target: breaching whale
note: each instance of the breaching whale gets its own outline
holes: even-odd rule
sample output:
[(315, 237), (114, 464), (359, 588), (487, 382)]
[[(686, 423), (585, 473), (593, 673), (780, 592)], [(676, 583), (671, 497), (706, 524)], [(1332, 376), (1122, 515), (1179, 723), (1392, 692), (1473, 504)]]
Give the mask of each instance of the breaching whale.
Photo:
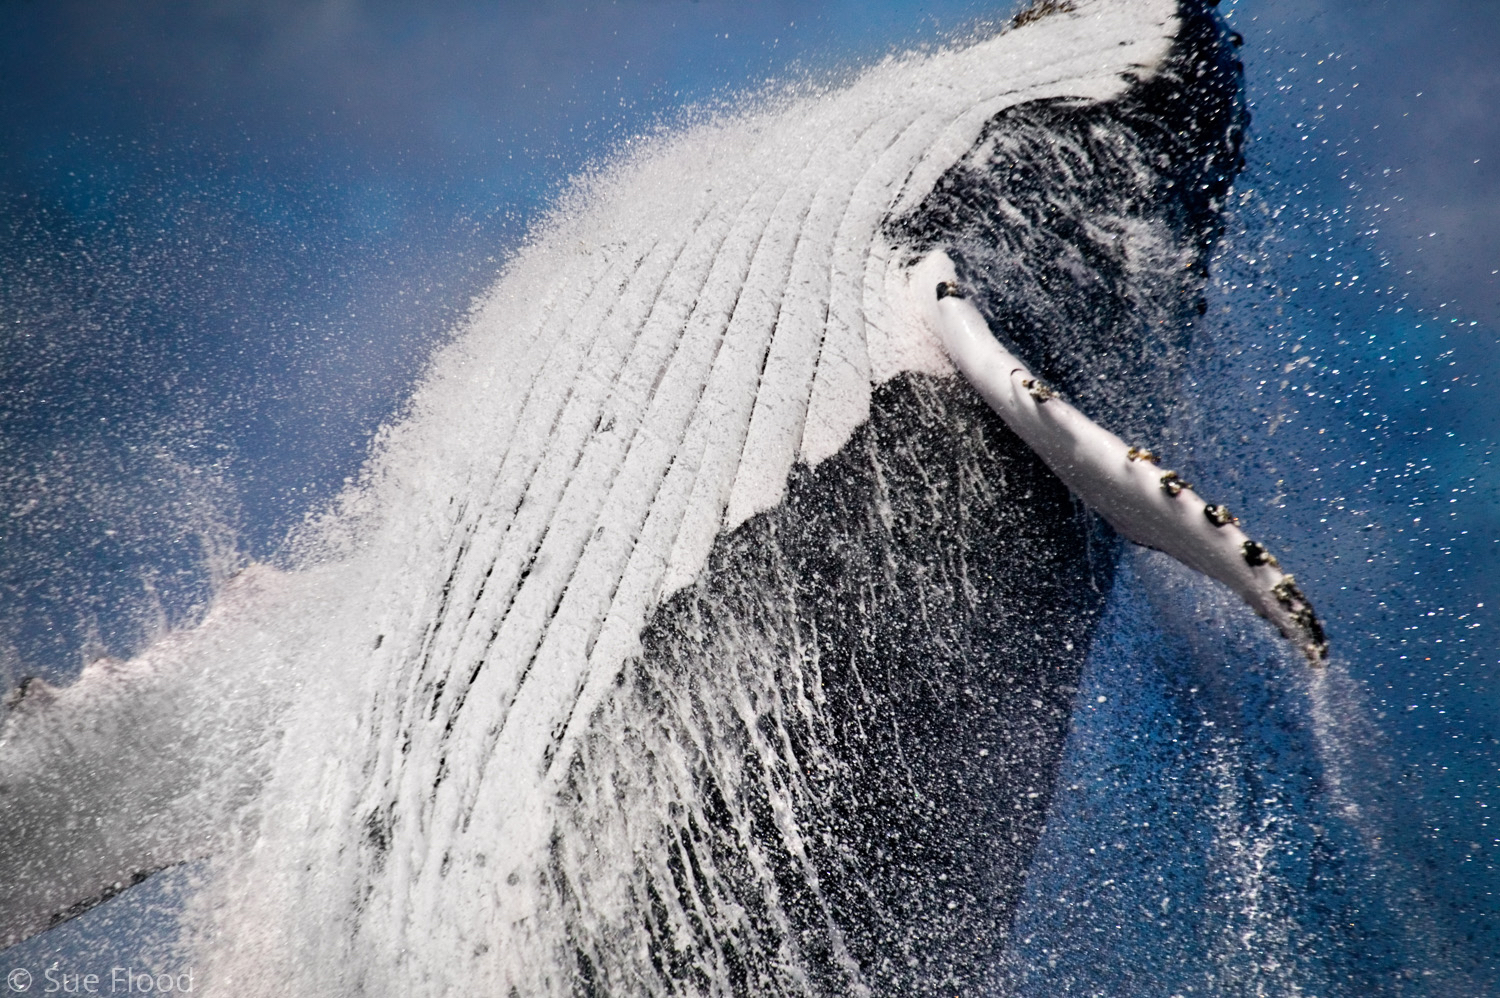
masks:
[(1027, 864), (1044, 820), (1080, 669), (1110, 584), (1118, 540), (954, 369), (926, 262), (941, 252), (976, 315), (1081, 411), (1135, 441), (1159, 436), (1195, 326), (1219, 209), (1237, 168), (1244, 116), (1232, 36), (1200, 0), (1046, 0), (993, 38), (883, 62), (838, 91), (776, 95), (737, 115), (643, 143), (567, 196), (431, 365), (404, 418), (384, 432), (360, 482), (303, 535), (296, 569), (253, 568), (227, 587), (206, 619), (125, 663), (97, 662), (65, 690), (34, 684), (16, 698), (0, 742), (0, 933), (21, 939), (163, 865), (209, 856), (209, 875), (184, 917), (200, 990), (229, 993), (750, 994), (934, 994), (991, 989)]

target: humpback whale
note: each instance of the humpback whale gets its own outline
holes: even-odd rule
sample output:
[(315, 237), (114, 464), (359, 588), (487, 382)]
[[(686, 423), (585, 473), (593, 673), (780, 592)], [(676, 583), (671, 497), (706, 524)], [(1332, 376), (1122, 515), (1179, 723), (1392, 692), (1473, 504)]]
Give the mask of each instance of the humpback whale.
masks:
[(183, 920), (200, 990), (238, 994), (337, 993), (936, 995), (992, 989), (1029, 860), (1045, 819), (1082, 664), (1108, 593), (1120, 540), (964, 378), (925, 264), (940, 254), (972, 313), (1082, 412), (1138, 442), (1159, 437), (1196, 324), (1220, 206), (1239, 165), (1245, 118), (1232, 36), (1202, 0), (1045, 0), (1000, 33), (928, 54), (890, 58), (836, 91), (774, 94), (741, 113), (641, 143), (565, 197), (433, 361), (401, 420), (385, 430), (359, 482), (301, 534), (295, 568), (254, 567), (228, 585), (205, 620), (125, 662), (97, 661), (69, 688), (32, 684), (15, 698), (0, 739), (0, 935), (20, 940), (171, 863), (207, 857), (208, 871)]

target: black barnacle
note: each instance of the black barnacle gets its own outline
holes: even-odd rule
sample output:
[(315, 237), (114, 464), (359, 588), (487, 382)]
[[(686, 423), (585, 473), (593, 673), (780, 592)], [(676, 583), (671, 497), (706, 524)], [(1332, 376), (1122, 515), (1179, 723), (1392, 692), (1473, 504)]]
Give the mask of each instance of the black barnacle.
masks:
[(1204, 516), (1217, 527), (1221, 527), (1238, 522), (1227, 507), (1221, 504), (1207, 504), (1204, 509)]
[(1176, 472), (1168, 470), (1162, 474), (1160, 480), (1161, 487), (1167, 494), (1175, 497), (1185, 489), (1191, 489), (1191, 484), (1182, 479)]
[(1265, 564), (1275, 567), (1279, 565), (1277, 559), (1262, 545), (1252, 540), (1247, 540), (1241, 545), (1245, 561), (1249, 566), (1254, 567)]
[(1316, 651), (1318, 659), (1326, 659), (1328, 652), (1328, 643), (1321, 624), (1308, 600), (1296, 585), (1292, 575), (1287, 575), (1271, 587), (1271, 591), (1278, 601), (1288, 612), (1293, 621), (1301, 627), (1308, 637), (1311, 647)]
[(938, 300), (948, 297), (963, 299), (965, 296), (957, 282), (941, 281), (936, 286), (936, 296)]
[(1294, 575), (1287, 574), (1271, 587), (1271, 591), (1281, 605), (1289, 610), (1294, 609), (1297, 603), (1306, 603), (1305, 598), (1295, 583)]
[(1127, 456), (1130, 460), (1137, 461), (1145, 461), (1154, 464), (1158, 464), (1160, 460), (1159, 456), (1148, 449), (1132, 446), (1127, 452)]
[(1055, 397), (1056, 393), (1051, 387), (1036, 379), (1023, 379), (1022, 384), (1036, 402), (1043, 403)]

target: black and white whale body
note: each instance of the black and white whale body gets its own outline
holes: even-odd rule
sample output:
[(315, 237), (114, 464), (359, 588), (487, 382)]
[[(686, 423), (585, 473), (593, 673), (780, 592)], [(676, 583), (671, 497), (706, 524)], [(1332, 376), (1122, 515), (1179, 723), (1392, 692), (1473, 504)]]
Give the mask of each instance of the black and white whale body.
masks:
[[(306, 569), (247, 576), (206, 622), (127, 665), (95, 665), (75, 687), (23, 698), (7, 719), (1, 756), (0, 928), (16, 939), (137, 872), (195, 855), (218, 857), (187, 921), (203, 988), (226, 993), (755, 994), (934, 994), (991, 989), (1024, 873), (1047, 809), (1076, 681), (1111, 578), (1116, 541), (959, 377), (918, 306), (911, 268), (933, 248), (947, 251), (991, 326), (1097, 418), (1144, 440), (1163, 423), (1196, 316), (1218, 207), (1239, 162), (1239, 72), (1226, 32), (1202, 5), (1184, 0), (1075, 0), (970, 47), (884, 63), (839, 92), (793, 98), (658, 142), (578, 192), (515, 262), (429, 376), (342, 507), (308, 532)], [(88, 771), (111, 805), (58, 793), (48, 769)], [(144, 719), (128, 752), (94, 722), (124, 711)], [(210, 700), (213, 710), (158, 709)]]

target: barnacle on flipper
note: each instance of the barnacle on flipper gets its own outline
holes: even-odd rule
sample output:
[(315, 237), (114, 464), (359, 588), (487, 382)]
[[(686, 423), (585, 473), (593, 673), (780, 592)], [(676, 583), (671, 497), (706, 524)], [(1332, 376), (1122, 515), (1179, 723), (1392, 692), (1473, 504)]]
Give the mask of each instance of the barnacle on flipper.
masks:
[(1160, 482), (1162, 490), (1174, 497), (1180, 494), (1183, 490), (1192, 488), (1191, 484), (1180, 477), (1177, 472), (1170, 470), (1161, 473)]
[(1269, 565), (1274, 568), (1279, 566), (1279, 561), (1264, 545), (1252, 540), (1246, 540), (1241, 547), (1245, 561), (1250, 567), (1257, 567), (1261, 565)]
[(1239, 523), (1238, 518), (1233, 515), (1226, 505), (1220, 504), (1207, 504), (1204, 508), (1204, 516), (1217, 527), (1221, 527)]
[(1057, 392), (1050, 386), (1038, 379), (1032, 378), (1022, 379), (1022, 385), (1037, 403), (1044, 403), (1057, 396)]
[(1327, 658), (1329, 645), (1321, 623), (1312, 606), (1295, 582), (1294, 577), (1289, 573), (1271, 587), (1272, 594), (1293, 620), (1303, 631), (1307, 641), (1307, 646), (1319, 662)]

